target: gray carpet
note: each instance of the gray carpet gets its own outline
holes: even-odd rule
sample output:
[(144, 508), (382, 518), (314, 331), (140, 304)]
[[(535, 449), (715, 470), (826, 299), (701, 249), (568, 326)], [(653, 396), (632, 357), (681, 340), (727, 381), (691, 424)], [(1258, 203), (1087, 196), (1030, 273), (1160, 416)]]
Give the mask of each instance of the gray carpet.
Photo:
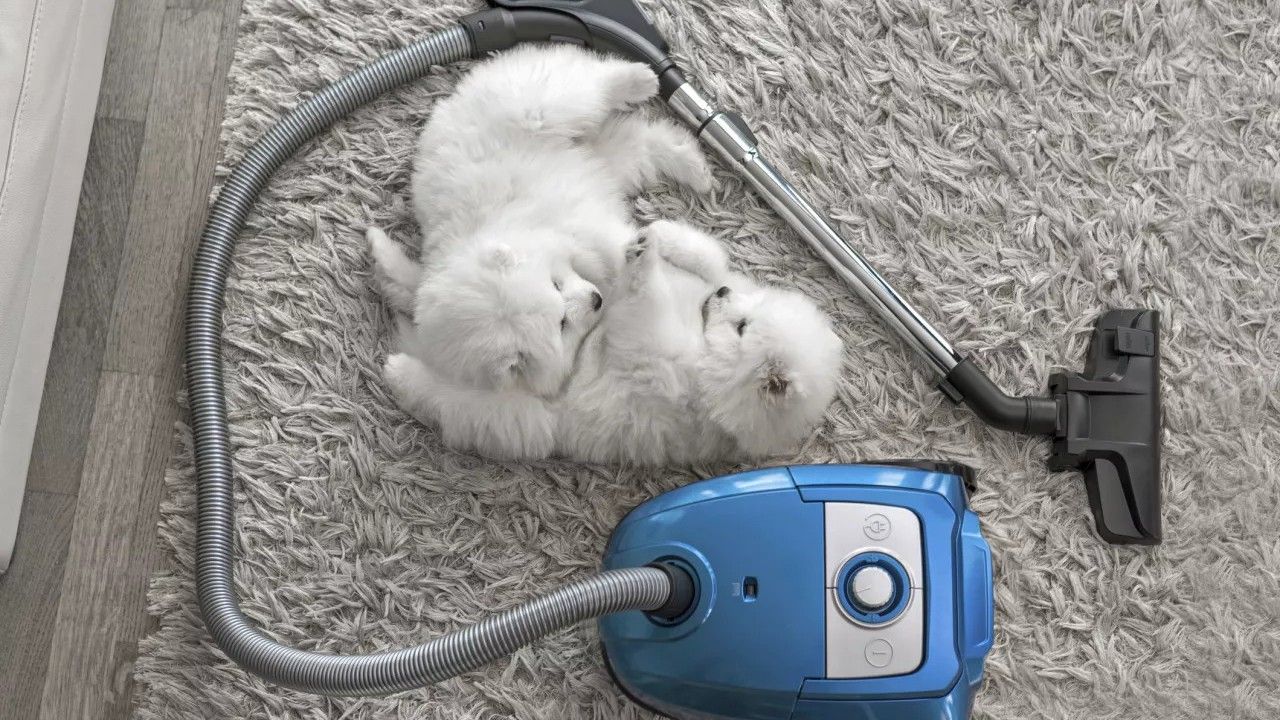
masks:
[[(1040, 392), (1051, 370), (1081, 366), (1093, 318), (1108, 307), (1154, 306), (1164, 317), (1166, 542), (1155, 549), (1112, 548), (1094, 537), (1079, 476), (1045, 472), (1046, 442), (990, 430), (935, 392), (916, 361), (741, 183), (722, 171), (713, 197), (661, 192), (636, 203), (639, 217), (688, 216), (729, 242), (738, 265), (763, 279), (798, 286), (834, 314), (849, 351), (839, 397), (819, 433), (791, 460), (823, 462), (902, 456), (953, 458), (980, 469), (974, 505), (995, 552), (998, 633), (976, 714), (991, 718), (1280, 718), (1280, 370), (1280, 37), (1276, 3), (1200, 0), (1119, 3), (890, 0), (652, 0), (646, 4), (694, 77), (750, 118), (769, 151), (937, 326), (1009, 391)], [(238, 587), (249, 615), (284, 642), (325, 651), (367, 651), (405, 645), (591, 572), (612, 525), (642, 499), (729, 467), (642, 472), (568, 464), (500, 465), (443, 449), (434, 433), (397, 412), (377, 374), (391, 320), (371, 289), (360, 231), (374, 221), (407, 242), (415, 232), (405, 200), (413, 139), (433, 101), (449, 91), (462, 69), (449, 69), (362, 110), (302, 154), (268, 191), (237, 256), (226, 321), (230, 404), (240, 486)], [(507, 661), (429, 689), (385, 699), (330, 700), (279, 690), (244, 674), (213, 648), (198, 619), (192, 584), (194, 491), (188, 430), (181, 428), (159, 531), (168, 564), (154, 579), (149, 601), (159, 624), (137, 663), (139, 718), (639, 718), (606, 678), (589, 625), (545, 641)], [(470, 1), (247, 0), (222, 139), (229, 162), (299, 95), (477, 6)]]

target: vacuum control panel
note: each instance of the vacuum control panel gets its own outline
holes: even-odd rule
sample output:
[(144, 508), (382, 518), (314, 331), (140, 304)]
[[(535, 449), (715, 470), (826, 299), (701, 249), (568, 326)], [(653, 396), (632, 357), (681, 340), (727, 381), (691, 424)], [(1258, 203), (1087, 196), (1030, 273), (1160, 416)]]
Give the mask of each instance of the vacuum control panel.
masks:
[(605, 556), (607, 569), (663, 562), (678, 565), (694, 579), (697, 597), (687, 615), (671, 620), (626, 612), (599, 620), (605, 658), (616, 681), (632, 699), (654, 711), (677, 720), (747, 719), (779, 720), (967, 718), (992, 639), (993, 621), (991, 558), (976, 517), (967, 507), (964, 483), (971, 471), (956, 464), (896, 461), (876, 464), (797, 466), (754, 471), (696, 483), (651, 500), (632, 511), (616, 529)]
[(923, 569), (919, 520), (913, 512), (904, 507), (858, 503), (825, 502), (825, 545), (828, 599), (826, 617), (826, 678), (864, 678), (898, 675), (914, 671), (921, 664), (924, 648)]

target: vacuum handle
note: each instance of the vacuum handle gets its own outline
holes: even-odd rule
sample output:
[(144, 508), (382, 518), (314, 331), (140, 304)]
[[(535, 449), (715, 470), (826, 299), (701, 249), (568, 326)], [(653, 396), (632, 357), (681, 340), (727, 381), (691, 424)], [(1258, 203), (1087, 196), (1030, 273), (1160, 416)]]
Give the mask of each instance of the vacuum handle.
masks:
[(854, 247), (836, 231), (830, 220), (812, 206), (761, 153), (756, 138), (739, 115), (716, 108), (687, 81), (670, 93), (668, 102), (676, 114), (693, 129), (698, 136), (744, 177), (769, 204), (879, 315), (892, 328), (920, 355), (939, 376), (946, 378), (962, 360), (946, 339), (923, 318)]

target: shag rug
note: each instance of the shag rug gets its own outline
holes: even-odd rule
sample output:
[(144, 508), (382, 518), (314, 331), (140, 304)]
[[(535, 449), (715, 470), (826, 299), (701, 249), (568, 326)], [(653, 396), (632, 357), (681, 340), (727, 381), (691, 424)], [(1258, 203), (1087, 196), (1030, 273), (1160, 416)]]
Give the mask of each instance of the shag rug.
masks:
[[(1045, 471), (1046, 442), (992, 430), (939, 395), (905, 346), (736, 178), (722, 169), (713, 195), (663, 191), (636, 201), (638, 218), (687, 217), (723, 238), (739, 267), (766, 281), (798, 287), (833, 315), (848, 349), (839, 395), (819, 432), (786, 462), (843, 462), (909, 456), (955, 459), (979, 469), (974, 505), (995, 553), (997, 633), (975, 715), (985, 718), (1280, 718), (1280, 60), (1278, 5), (1240, 0), (1053, 1), (985, 0), (648, 0), (644, 4), (693, 78), (752, 122), (769, 154), (936, 326), (1009, 392), (1039, 393), (1053, 370), (1081, 368), (1093, 320), (1108, 307), (1156, 307), (1163, 321), (1165, 543), (1155, 548), (1111, 547), (1095, 536), (1080, 476)], [(266, 192), (238, 249), (225, 319), (227, 377), (238, 486), (237, 588), (250, 617), (285, 644), (333, 653), (404, 647), (593, 572), (611, 528), (630, 508), (650, 497), (732, 466), (639, 470), (565, 463), (504, 464), (446, 450), (435, 433), (398, 411), (378, 375), (392, 321), (373, 290), (361, 231), (375, 222), (409, 245), (417, 238), (406, 196), (414, 137), (432, 106), (466, 69), (446, 68), (355, 113), (289, 163)], [(600, 665), (595, 627), (588, 623), (463, 677), (387, 699), (327, 699), (275, 688), (241, 671), (213, 646), (199, 618), (193, 587), (194, 483), (189, 429), (181, 427), (158, 534), (168, 561), (151, 585), (150, 606), (159, 627), (143, 644), (136, 670), (138, 718), (253, 718), (628, 719), (650, 717), (621, 697)], [(319, 86), (480, 6), (459, 0), (246, 0), (222, 133), (224, 172), (281, 113)]]

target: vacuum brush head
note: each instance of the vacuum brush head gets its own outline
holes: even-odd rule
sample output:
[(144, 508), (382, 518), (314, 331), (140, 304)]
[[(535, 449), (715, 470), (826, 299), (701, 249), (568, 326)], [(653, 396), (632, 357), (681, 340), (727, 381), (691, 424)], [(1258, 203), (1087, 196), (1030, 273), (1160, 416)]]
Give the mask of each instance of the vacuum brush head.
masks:
[(960, 360), (938, 387), (953, 400), (966, 404), (990, 426), (1026, 434), (1048, 434), (1054, 439), (1048, 466), (1054, 470), (1079, 469), (1082, 473), (1099, 535), (1115, 544), (1158, 544), (1161, 539), (1159, 332), (1158, 313), (1152, 310), (1112, 310), (1097, 320), (1084, 373), (1057, 373), (1050, 377), (1050, 397), (1018, 397), (1006, 395), (969, 359)]
[(1050, 392), (1058, 402), (1060, 415), (1048, 464), (1052, 470), (1079, 469), (1083, 474), (1098, 533), (1109, 542), (1128, 544), (1158, 544), (1161, 540), (1159, 317), (1155, 310), (1124, 309), (1108, 311), (1097, 321), (1085, 369), (1083, 373), (1057, 373), (1050, 377)]

